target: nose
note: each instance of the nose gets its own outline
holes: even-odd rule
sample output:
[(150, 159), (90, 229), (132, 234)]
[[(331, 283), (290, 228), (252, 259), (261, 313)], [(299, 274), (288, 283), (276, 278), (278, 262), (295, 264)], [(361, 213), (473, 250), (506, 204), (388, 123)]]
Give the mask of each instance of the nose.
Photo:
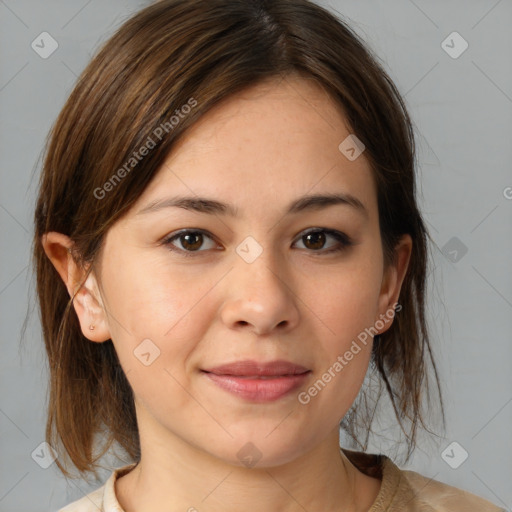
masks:
[(283, 263), (278, 267), (270, 256), (266, 255), (271, 251), (265, 251), (251, 263), (246, 262), (243, 258), (234, 258), (234, 267), (228, 275), (225, 284), (224, 292), (226, 297), (221, 310), (221, 317), (224, 324), (231, 329), (247, 329), (259, 336), (270, 333), (276, 329), (282, 334), (296, 327), (299, 321), (298, 303), (301, 301), (294, 291), (294, 284), (289, 272), (285, 271)]

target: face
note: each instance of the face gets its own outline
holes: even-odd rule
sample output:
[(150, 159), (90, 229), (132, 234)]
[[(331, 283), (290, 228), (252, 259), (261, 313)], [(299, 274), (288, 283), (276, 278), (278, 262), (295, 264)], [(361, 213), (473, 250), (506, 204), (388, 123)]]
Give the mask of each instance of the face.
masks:
[[(404, 239), (397, 266), (384, 270), (375, 185), (364, 153), (350, 161), (338, 147), (350, 134), (339, 107), (311, 81), (291, 78), (266, 83), (231, 98), (204, 116), (181, 140), (131, 211), (108, 231), (96, 272), (75, 304), (84, 334), (96, 343), (111, 338), (135, 395), (139, 429), (165, 442), (179, 440), (217, 458), (240, 466), (242, 455), (252, 451), (261, 459), (258, 464), (272, 466), (293, 460), (326, 438), (338, 425), (358, 394), (369, 364), (373, 333), (388, 330), (410, 254), (410, 240)], [(203, 371), (242, 360), (265, 363), (283, 359), (308, 371), (292, 378), (289, 369), (273, 368), (280, 376), (252, 378), (258, 370), (238, 368), (245, 377), (211, 375)], [(182, 201), (180, 206), (162, 205), (162, 201), (186, 197), (207, 199), (215, 204)], [(297, 201), (303, 197), (341, 195), (346, 199), (335, 201)], [(95, 323), (94, 335), (87, 327)]]

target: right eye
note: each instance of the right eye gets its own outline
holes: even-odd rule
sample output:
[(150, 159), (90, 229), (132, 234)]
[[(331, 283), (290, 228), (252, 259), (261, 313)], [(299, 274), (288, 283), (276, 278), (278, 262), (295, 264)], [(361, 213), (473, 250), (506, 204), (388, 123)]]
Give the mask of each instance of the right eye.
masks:
[[(213, 240), (211, 236), (204, 231), (199, 229), (186, 229), (177, 233), (173, 233), (167, 237), (162, 241), (162, 245), (165, 245), (170, 250), (174, 252), (180, 253), (184, 256), (195, 256), (194, 253), (201, 252), (199, 249), (203, 244), (205, 237)], [(179, 241), (181, 248), (174, 245), (175, 240)]]

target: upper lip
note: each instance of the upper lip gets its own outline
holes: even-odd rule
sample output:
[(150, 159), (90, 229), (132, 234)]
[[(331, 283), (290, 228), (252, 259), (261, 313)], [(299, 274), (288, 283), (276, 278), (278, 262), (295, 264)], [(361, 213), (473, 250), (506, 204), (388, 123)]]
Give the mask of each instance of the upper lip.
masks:
[(283, 360), (277, 360), (269, 362), (259, 362), (251, 360), (242, 360), (202, 370), (207, 372), (219, 375), (248, 376), (273, 376), (294, 375), (309, 372), (309, 368)]

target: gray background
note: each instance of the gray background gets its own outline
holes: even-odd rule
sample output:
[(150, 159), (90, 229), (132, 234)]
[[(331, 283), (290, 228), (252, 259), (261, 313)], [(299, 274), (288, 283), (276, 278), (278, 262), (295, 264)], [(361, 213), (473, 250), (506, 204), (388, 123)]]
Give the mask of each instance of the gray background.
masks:
[[(512, 235), (512, 57), (512, 2), (508, 0), (438, 1), (403, 0), (335, 0), (320, 3), (342, 14), (379, 56), (404, 96), (417, 128), (420, 203), (435, 243), (428, 310), (445, 393), (448, 424), (445, 438), (438, 439), (425, 435), (412, 461), (405, 467), (480, 495), (507, 509), (512, 508), (512, 381), (510, 366), (512, 359)], [(46, 135), (79, 74), (99, 45), (133, 12), (150, 3), (132, 0), (46, 0), (0, 0), (0, 153), (1, 157), (0, 218), (1, 233), (0, 306), (1, 352), (0, 399), (0, 512), (54, 511), (102, 484), (65, 480), (54, 464), (43, 470), (30, 456), (43, 440), (47, 382), (46, 363), (37, 309), (30, 315), (24, 345), (20, 345), (21, 329), (28, 309), (34, 306), (34, 280), (29, 265), (35, 185)], [(48, 31), (60, 46), (48, 59), (42, 59), (30, 46), (42, 31)], [(456, 59), (447, 54), (441, 43), (455, 30), (469, 43), (469, 48)], [(455, 440), (470, 456), (456, 469), (451, 468), (441, 453)], [(387, 438), (394, 433), (383, 422), (380, 437), (373, 438), (369, 451), (389, 453)], [(453, 52), (461, 48), (459, 40), (447, 41)], [(458, 446), (450, 455), (456, 461), (462, 452)]]

